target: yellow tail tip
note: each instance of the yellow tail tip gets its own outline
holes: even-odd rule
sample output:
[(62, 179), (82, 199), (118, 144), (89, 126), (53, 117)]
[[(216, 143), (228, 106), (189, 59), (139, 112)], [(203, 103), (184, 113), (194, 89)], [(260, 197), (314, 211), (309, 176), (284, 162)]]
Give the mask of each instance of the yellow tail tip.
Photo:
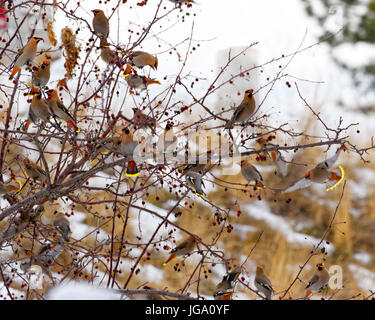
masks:
[(337, 187), (343, 180), (345, 176), (345, 172), (343, 167), (341, 165), (337, 167), (340, 169), (342, 175), (341, 176), (340, 180), (338, 180), (338, 182), (334, 185), (328, 188), (326, 188), (326, 190), (327, 192)]
[(19, 184), (19, 189), (16, 191), (20, 191), (22, 188), (22, 183), (18, 180), (15, 181)]
[(138, 172), (134, 174), (126, 173), (124, 174), (128, 177), (132, 177), (139, 176), (140, 173)]

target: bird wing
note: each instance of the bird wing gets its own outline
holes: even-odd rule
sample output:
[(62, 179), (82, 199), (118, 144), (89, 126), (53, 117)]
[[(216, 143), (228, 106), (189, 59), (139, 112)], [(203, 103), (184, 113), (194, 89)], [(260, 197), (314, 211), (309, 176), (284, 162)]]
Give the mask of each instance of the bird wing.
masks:
[(245, 103), (241, 103), (237, 108), (234, 113), (231, 119), (231, 122), (235, 121), (239, 116), (240, 118), (241, 113), (246, 109), (246, 105)]
[(313, 285), (319, 281), (319, 276), (316, 274), (315, 274), (308, 283), (306, 287), (305, 288), (307, 289), (311, 287)]
[(312, 184), (312, 182), (311, 180), (306, 178), (303, 178), (301, 179), (289, 187), (283, 190), (282, 193), (290, 192), (301, 189), (308, 187)]
[(320, 162), (316, 167), (316, 168), (329, 169), (334, 165), (337, 160), (339, 156), (340, 152), (336, 152), (334, 155), (324, 161)]
[(71, 115), (67, 109), (60, 101), (56, 101), (58, 107), (68, 116), (70, 120), (74, 121), (73, 117)]

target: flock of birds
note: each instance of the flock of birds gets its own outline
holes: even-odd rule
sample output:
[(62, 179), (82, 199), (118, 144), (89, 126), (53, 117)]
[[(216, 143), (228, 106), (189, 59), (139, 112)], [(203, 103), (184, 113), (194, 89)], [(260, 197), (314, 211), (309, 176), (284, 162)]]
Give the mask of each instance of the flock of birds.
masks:
[[(41, 132), (47, 123), (61, 130), (58, 120), (64, 121), (78, 133), (80, 130), (77, 122), (61, 101), (56, 90), (46, 87), (49, 81), (51, 60), (44, 54), (40, 65), (32, 68), (31, 90), (29, 94), (33, 96), (28, 113), (28, 118), (20, 130), (27, 131), (30, 123), (36, 124)], [(138, 90), (145, 90), (148, 85), (160, 83), (160, 82), (140, 74), (136, 71), (148, 66), (157, 71), (158, 65), (158, 60), (156, 56), (144, 51), (133, 51), (125, 55), (125, 59), (121, 58), (117, 52), (111, 49), (107, 39), (109, 35), (109, 21), (102, 10), (94, 9), (92, 25), (94, 32), (100, 39), (101, 58), (108, 64), (113, 64), (121, 69), (129, 87)], [(308, 187), (313, 183), (324, 184), (327, 191), (337, 186), (344, 179), (344, 170), (342, 166), (332, 169), (339, 156), (340, 152), (347, 149), (342, 144), (333, 156), (317, 165), (294, 184), (284, 189), (269, 189), (279, 192), (289, 192)], [(108, 137), (103, 137), (95, 147), (90, 157), (93, 162), (98, 156), (113, 152), (129, 158), (126, 172), (127, 176), (139, 176), (138, 166), (131, 156), (139, 143), (134, 139), (133, 132), (130, 126), (122, 127), (121, 133)], [(55, 243), (43, 246), (38, 253), (21, 266), (30, 271), (33, 265), (39, 265), (49, 275), (49, 267), (60, 253), (63, 247), (63, 242), (69, 242), (70, 230), (69, 222), (64, 216), (60, 215), (54, 219), (54, 227), (61, 233), (61, 239)], [(234, 125), (245, 125), (256, 111), (256, 104), (253, 88), (245, 91), (242, 102), (237, 106), (232, 116), (223, 127), (228, 130), (232, 129)], [(204, 164), (198, 163), (184, 165), (183, 172), (186, 183), (198, 196), (205, 197), (203, 176), (211, 167), (209, 150), (208, 155), (208, 163)], [(8, 80), (13, 80), (22, 67), (30, 65), (37, 54), (38, 43), (45, 40), (34, 35), (18, 53), (12, 65), (13, 69)], [(224, 300), (231, 299), (235, 283), (241, 272), (241, 268), (237, 268), (231, 272), (225, 275), (213, 293), (214, 298)], [(316, 271), (306, 287), (305, 299), (309, 298), (313, 292), (320, 291), (326, 286), (329, 280), (329, 275), (323, 264), (319, 262), (316, 266)], [(241, 160), (241, 173), (248, 183), (255, 183), (255, 188), (265, 188), (262, 176), (255, 166), (247, 160)], [(256, 272), (254, 284), (258, 291), (264, 294), (265, 299), (270, 299), (274, 291), (270, 279), (265, 275), (262, 267), (258, 266)], [(23, 161), (25, 171), (30, 178), (44, 185), (47, 179), (47, 173), (41, 166), (25, 157)], [(190, 254), (194, 249), (197, 241), (196, 237), (190, 237), (173, 248), (170, 256), (163, 266), (176, 257)], [(158, 141), (165, 152), (176, 142), (177, 138), (173, 131), (173, 122), (168, 121), (163, 132)], [(146, 115), (139, 110), (134, 108), (133, 124), (134, 128), (145, 126), (155, 130), (156, 119)], [(11, 194), (21, 191), (22, 185), (20, 181), (13, 176), (10, 181), (0, 184), (0, 195)], [(278, 149), (266, 153), (274, 162), (280, 173), (285, 176), (287, 172), (287, 163)], [(8, 239), (24, 225), (18, 225), (16, 231), (12, 225), (2, 234), (2, 240)], [(21, 218), (20, 223), (27, 223), (37, 215)], [(186, 0), (169, 0), (177, 4), (195, 2)], [(264, 142), (262, 146), (266, 146), (268, 142)]]

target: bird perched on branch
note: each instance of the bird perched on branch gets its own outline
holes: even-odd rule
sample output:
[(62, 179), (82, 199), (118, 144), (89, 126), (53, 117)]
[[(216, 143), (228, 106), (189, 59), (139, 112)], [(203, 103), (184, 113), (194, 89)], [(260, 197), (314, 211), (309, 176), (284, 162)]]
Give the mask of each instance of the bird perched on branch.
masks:
[(242, 101), (238, 107), (236, 109), (231, 119), (227, 121), (226, 126), (225, 124), (225, 129), (231, 129), (233, 125), (233, 124), (246, 122), (253, 114), (256, 108), (256, 104), (253, 93), (254, 92), (253, 88), (245, 91), (244, 97)]
[(189, 171), (185, 176), (186, 183), (187, 183), (189, 187), (193, 190), (195, 194), (201, 197), (205, 197), (206, 195), (202, 188), (203, 187), (205, 187), (202, 179), (202, 175), (196, 172)]
[[(21, 269), (26, 270), (34, 264), (40, 266), (47, 275), (48, 275), (51, 280), (53, 278), (49, 269), (53, 264), (63, 250), (62, 239), (57, 239), (59, 240), (53, 243), (47, 244), (41, 247), (36, 256), (32, 257), (32, 262), (29, 261), (21, 264)], [(31, 252), (26, 252), (30, 255), (31, 255)]]
[(249, 183), (253, 181), (255, 182), (255, 186), (259, 189), (266, 187), (263, 184), (263, 179), (260, 173), (257, 169), (256, 167), (251, 164), (246, 160), (241, 160), (240, 164), (241, 166), (241, 172), (246, 181)]
[(44, 185), (47, 181), (47, 174), (45, 170), (44, 170), (34, 162), (27, 158), (26, 157), (23, 161), (26, 173), (29, 177), (35, 181), (37, 180), (41, 182)]
[(158, 64), (158, 60), (156, 56), (154, 56), (147, 52), (141, 51), (132, 51), (128, 56), (128, 64), (133, 67), (142, 68), (146, 66), (149, 66), (155, 70), (157, 70)]
[(273, 161), (276, 167), (278, 173), (285, 177), (287, 175), (288, 171), (288, 163), (287, 163), (279, 150), (273, 150), (269, 152), (269, 155)]
[(32, 85), (36, 87), (45, 87), (47, 84), (50, 78), (50, 64), (51, 64), (50, 60), (46, 59), (44, 59), (38, 69), (32, 72)]
[(59, 231), (63, 238), (65, 242), (70, 242), (69, 237), (71, 233), (69, 220), (63, 215), (62, 214), (57, 216), (56, 217), (53, 222), (53, 224), (56, 230)]
[(110, 48), (106, 38), (101, 38), (100, 41), (101, 56), (102, 60), (108, 64), (114, 64), (118, 67), (123, 71), (125, 76), (129, 75), (132, 69), (133, 68), (128, 65), (127, 64), (125, 70), (123, 66), (125, 64), (125, 60), (121, 62), (121, 58), (116, 51), (115, 51)]
[(100, 38), (107, 38), (109, 34), (109, 22), (103, 11), (99, 9), (93, 9), (95, 10), (90, 10), (92, 11), (94, 15), (92, 23), (94, 31)]
[(150, 128), (154, 135), (155, 134), (156, 120), (154, 117), (147, 115), (144, 113), (138, 108), (134, 107), (132, 109), (134, 113), (132, 120), (133, 125), (136, 129), (143, 128)]
[(161, 84), (161, 82), (157, 80), (152, 79), (145, 76), (139, 75), (133, 75), (131, 74), (125, 78), (126, 81), (130, 88), (135, 89), (146, 90), (149, 85), (154, 84)]
[(313, 276), (308, 283), (305, 289), (306, 289), (306, 293), (304, 299), (309, 299), (313, 292), (320, 292), (326, 287), (329, 282), (330, 277), (328, 272), (323, 264), (324, 263), (320, 263), (316, 264), (316, 271)]
[(163, 153), (163, 154), (172, 152), (174, 150), (173, 149), (169, 147), (173, 146), (177, 141), (177, 137), (173, 130), (173, 122), (169, 121), (167, 121), (167, 123), (163, 132), (159, 137), (158, 141), (157, 142), (157, 151)]
[(28, 117), (28, 119), (24, 125), (24, 127), (21, 131), (25, 130), (26, 132), (31, 122), (35, 124), (38, 120), (42, 120), (44, 122), (48, 121), (49, 118), (51, 114), (48, 105), (44, 99), (42, 98), (42, 94), (40, 90), (37, 88), (33, 87), (29, 94), (29, 95), (33, 95), (33, 98), (29, 108)]
[(77, 126), (76, 122), (67, 109), (62, 103), (59, 98), (58, 95), (57, 91), (53, 89), (50, 89), (46, 91), (48, 96), (47, 101), (50, 111), (53, 116), (65, 121), (78, 132), (81, 130)]
[(254, 284), (258, 291), (263, 292), (261, 293), (265, 294), (265, 299), (267, 300), (271, 300), (271, 296), (274, 290), (273, 289), (272, 284), (270, 280), (265, 274), (262, 267), (258, 266), (257, 266), (255, 279), (254, 280)]
[(37, 48), (37, 44), (41, 41), (45, 42), (43, 38), (37, 37), (36, 38), (35, 36), (30, 38), (28, 42), (23, 48), (19, 50), (13, 64), (13, 70), (9, 78), (10, 82), (13, 79), (16, 74), (20, 71), (23, 66), (30, 63), (34, 58), (36, 54)]
[(241, 268), (239, 267), (228, 273), (224, 276), (222, 280), (216, 287), (214, 291), (213, 296), (215, 300), (231, 300), (235, 283), (241, 273)]
[(190, 236), (190, 237), (184, 240), (180, 243), (173, 249), (171, 250), (171, 254), (167, 261), (163, 263), (163, 267), (164, 266), (169, 262), (178, 256), (181, 256), (190, 254), (193, 250), (196, 244), (197, 240), (197, 238), (200, 239), (200, 238), (196, 236), (194, 237)]
[(334, 165), (338, 158), (341, 151), (347, 148), (343, 145), (337, 149), (335, 155), (320, 163), (313, 169), (307, 172), (304, 177), (286, 189), (282, 190), (283, 193), (290, 192), (308, 187), (314, 183), (325, 184), (326, 188), (326, 191), (329, 191), (336, 187), (343, 181), (344, 177), (344, 170), (342, 166), (340, 166), (333, 170), (328, 170)]
[(115, 139), (114, 142), (115, 146), (118, 145), (118, 149), (121, 154), (126, 157), (133, 159), (133, 154), (135, 150), (135, 149), (138, 145), (138, 142), (134, 139), (133, 132), (129, 129), (131, 128), (124, 126), (126, 127), (123, 127), (121, 131), (122, 131), (120, 138), (121, 139)]

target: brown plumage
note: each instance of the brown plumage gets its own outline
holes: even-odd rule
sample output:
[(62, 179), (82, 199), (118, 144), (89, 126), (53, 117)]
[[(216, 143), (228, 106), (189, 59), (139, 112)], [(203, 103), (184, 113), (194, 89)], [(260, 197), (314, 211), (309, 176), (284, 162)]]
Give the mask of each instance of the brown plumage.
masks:
[(262, 292), (265, 296), (266, 301), (267, 300), (271, 300), (271, 296), (274, 290), (273, 289), (272, 284), (269, 278), (265, 275), (262, 267), (258, 266), (257, 266), (255, 279), (254, 280), (254, 284), (258, 291)]
[(44, 99), (42, 98), (42, 94), (40, 90), (36, 88), (36, 92), (32, 92), (33, 96), (33, 98), (29, 108), (28, 116), (28, 120), (26, 122), (23, 129), (27, 130), (31, 122), (35, 124), (38, 120), (42, 120), (44, 122), (48, 120), (50, 116), (50, 113), (48, 105)]
[(54, 227), (59, 231), (63, 238), (65, 242), (70, 242), (69, 237), (71, 233), (69, 220), (63, 215), (61, 214), (57, 216), (56, 217), (53, 222)]
[(145, 76), (139, 75), (130, 75), (125, 78), (125, 79), (129, 87), (133, 89), (146, 90), (149, 85), (154, 84), (161, 84), (161, 82), (157, 80), (152, 79)]
[(128, 56), (128, 61), (129, 65), (134, 66), (139, 68), (143, 68), (145, 66), (149, 66), (156, 70), (158, 66), (158, 61), (157, 57), (150, 54), (150, 53), (142, 51), (132, 51)]
[(250, 89), (245, 91), (244, 97), (241, 103), (236, 109), (231, 119), (227, 121), (226, 126), (225, 124), (225, 129), (231, 129), (233, 125), (233, 124), (246, 122), (253, 114), (256, 108), (256, 104), (253, 93), (253, 89)]
[(131, 159), (133, 159), (133, 155), (134, 151), (138, 144), (138, 143), (134, 138), (133, 133), (130, 129), (129, 127), (123, 127), (122, 129), (122, 133), (119, 140), (114, 141), (114, 145), (118, 144), (118, 149), (121, 154), (130, 158)]
[(314, 183), (325, 184), (327, 191), (331, 190), (337, 186), (343, 181), (344, 177), (344, 170), (342, 166), (340, 166), (334, 170), (330, 170), (337, 160), (342, 150), (346, 150), (344, 145), (337, 149), (336, 154), (326, 160), (321, 162), (314, 168), (306, 173), (303, 178), (302, 178), (295, 183), (281, 191), (285, 193), (290, 192), (308, 187)]
[(147, 115), (144, 113), (138, 108), (132, 108), (132, 109), (134, 113), (132, 120), (133, 125), (136, 129), (143, 128), (150, 128), (155, 135), (156, 120), (154, 117)]
[(94, 9), (92, 11), (94, 15), (92, 23), (93, 25), (94, 32), (101, 38), (107, 38), (109, 34), (109, 22), (103, 11), (99, 9)]
[(319, 292), (323, 290), (327, 285), (329, 281), (330, 277), (328, 272), (323, 264), (324, 263), (318, 263), (316, 266), (316, 271), (308, 283), (305, 289), (306, 289), (306, 293), (304, 298), (305, 300), (310, 298), (311, 294), (314, 292)]
[[(167, 261), (163, 263), (163, 267), (164, 266), (169, 262), (178, 256), (182, 256), (185, 255), (190, 254), (191, 251), (193, 251), (197, 241), (195, 237), (190, 236), (190, 237), (184, 240), (178, 244), (175, 248), (171, 250), (171, 254)], [(200, 238), (198, 237), (197, 237), (198, 239)]]
[(172, 146), (176, 143), (177, 139), (177, 137), (173, 130), (173, 123), (169, 121), (168, 121), (165, 128), (163, 132), (159, 137), (157, 144), (157, 149), (158, 153), (163, 153), (172, 152), (173, 150), (171, 146)]
[(53, 116), (64, 121), (65, 121), (71, 126), (78, 132), (80, 131), (75, 121), (67, 109), (62, 103), (59, 98), (58, 95), (57, 91), (53, 89), (49, 89), (47, 92), (48, 98), (47, 100), (50, 111)]
[(29, 63), (34, 59), (37, 49), (37, 45), (40, 40), (44, 41), (44, 39), (36, 36), (30, 38), (28, 42), (23, 48), (19, 50), (17, 55), (14, 61), (14, 65), (13, 70), (8, 80), (12, 80), (16, 74), (20, 71), (23, 66)]
[(43, 61), (37, 70), (33, 71), (32, 76), (32, 82), (33, 86), (39, 87), (43, 87), (46, 86), (50, 78), (50, 64), (51, 64), (50, 60), (43, 60)]
[(29, 177), (35, 181), (37, 180), (41, 182), (42, 184), (46, 183), (47, 179), (47, 175), (45, 171), (39, 166), (28, 158), (24, 158), (23, 162), (27, 176)]
[(263, 188), (264, 187), (263, 182), (262, 184), (263, 179), (260, 173), (256, 168), (256, 167), (251, 164), (246, 160), (242, 160), (240, 163), (241, 167), (241, 172), (243, 176), (246, 180), (249, 183), (254, 181), (256, 186), (259, 188)]
[(238, 267), (231, 272), (225, 275), (222, 280), (216, 287), (214, 291), (213, 296), (215, 300), (230, 300), (232, 296), (235, 283), (241, 273), (241, 269), (242, 268)]

